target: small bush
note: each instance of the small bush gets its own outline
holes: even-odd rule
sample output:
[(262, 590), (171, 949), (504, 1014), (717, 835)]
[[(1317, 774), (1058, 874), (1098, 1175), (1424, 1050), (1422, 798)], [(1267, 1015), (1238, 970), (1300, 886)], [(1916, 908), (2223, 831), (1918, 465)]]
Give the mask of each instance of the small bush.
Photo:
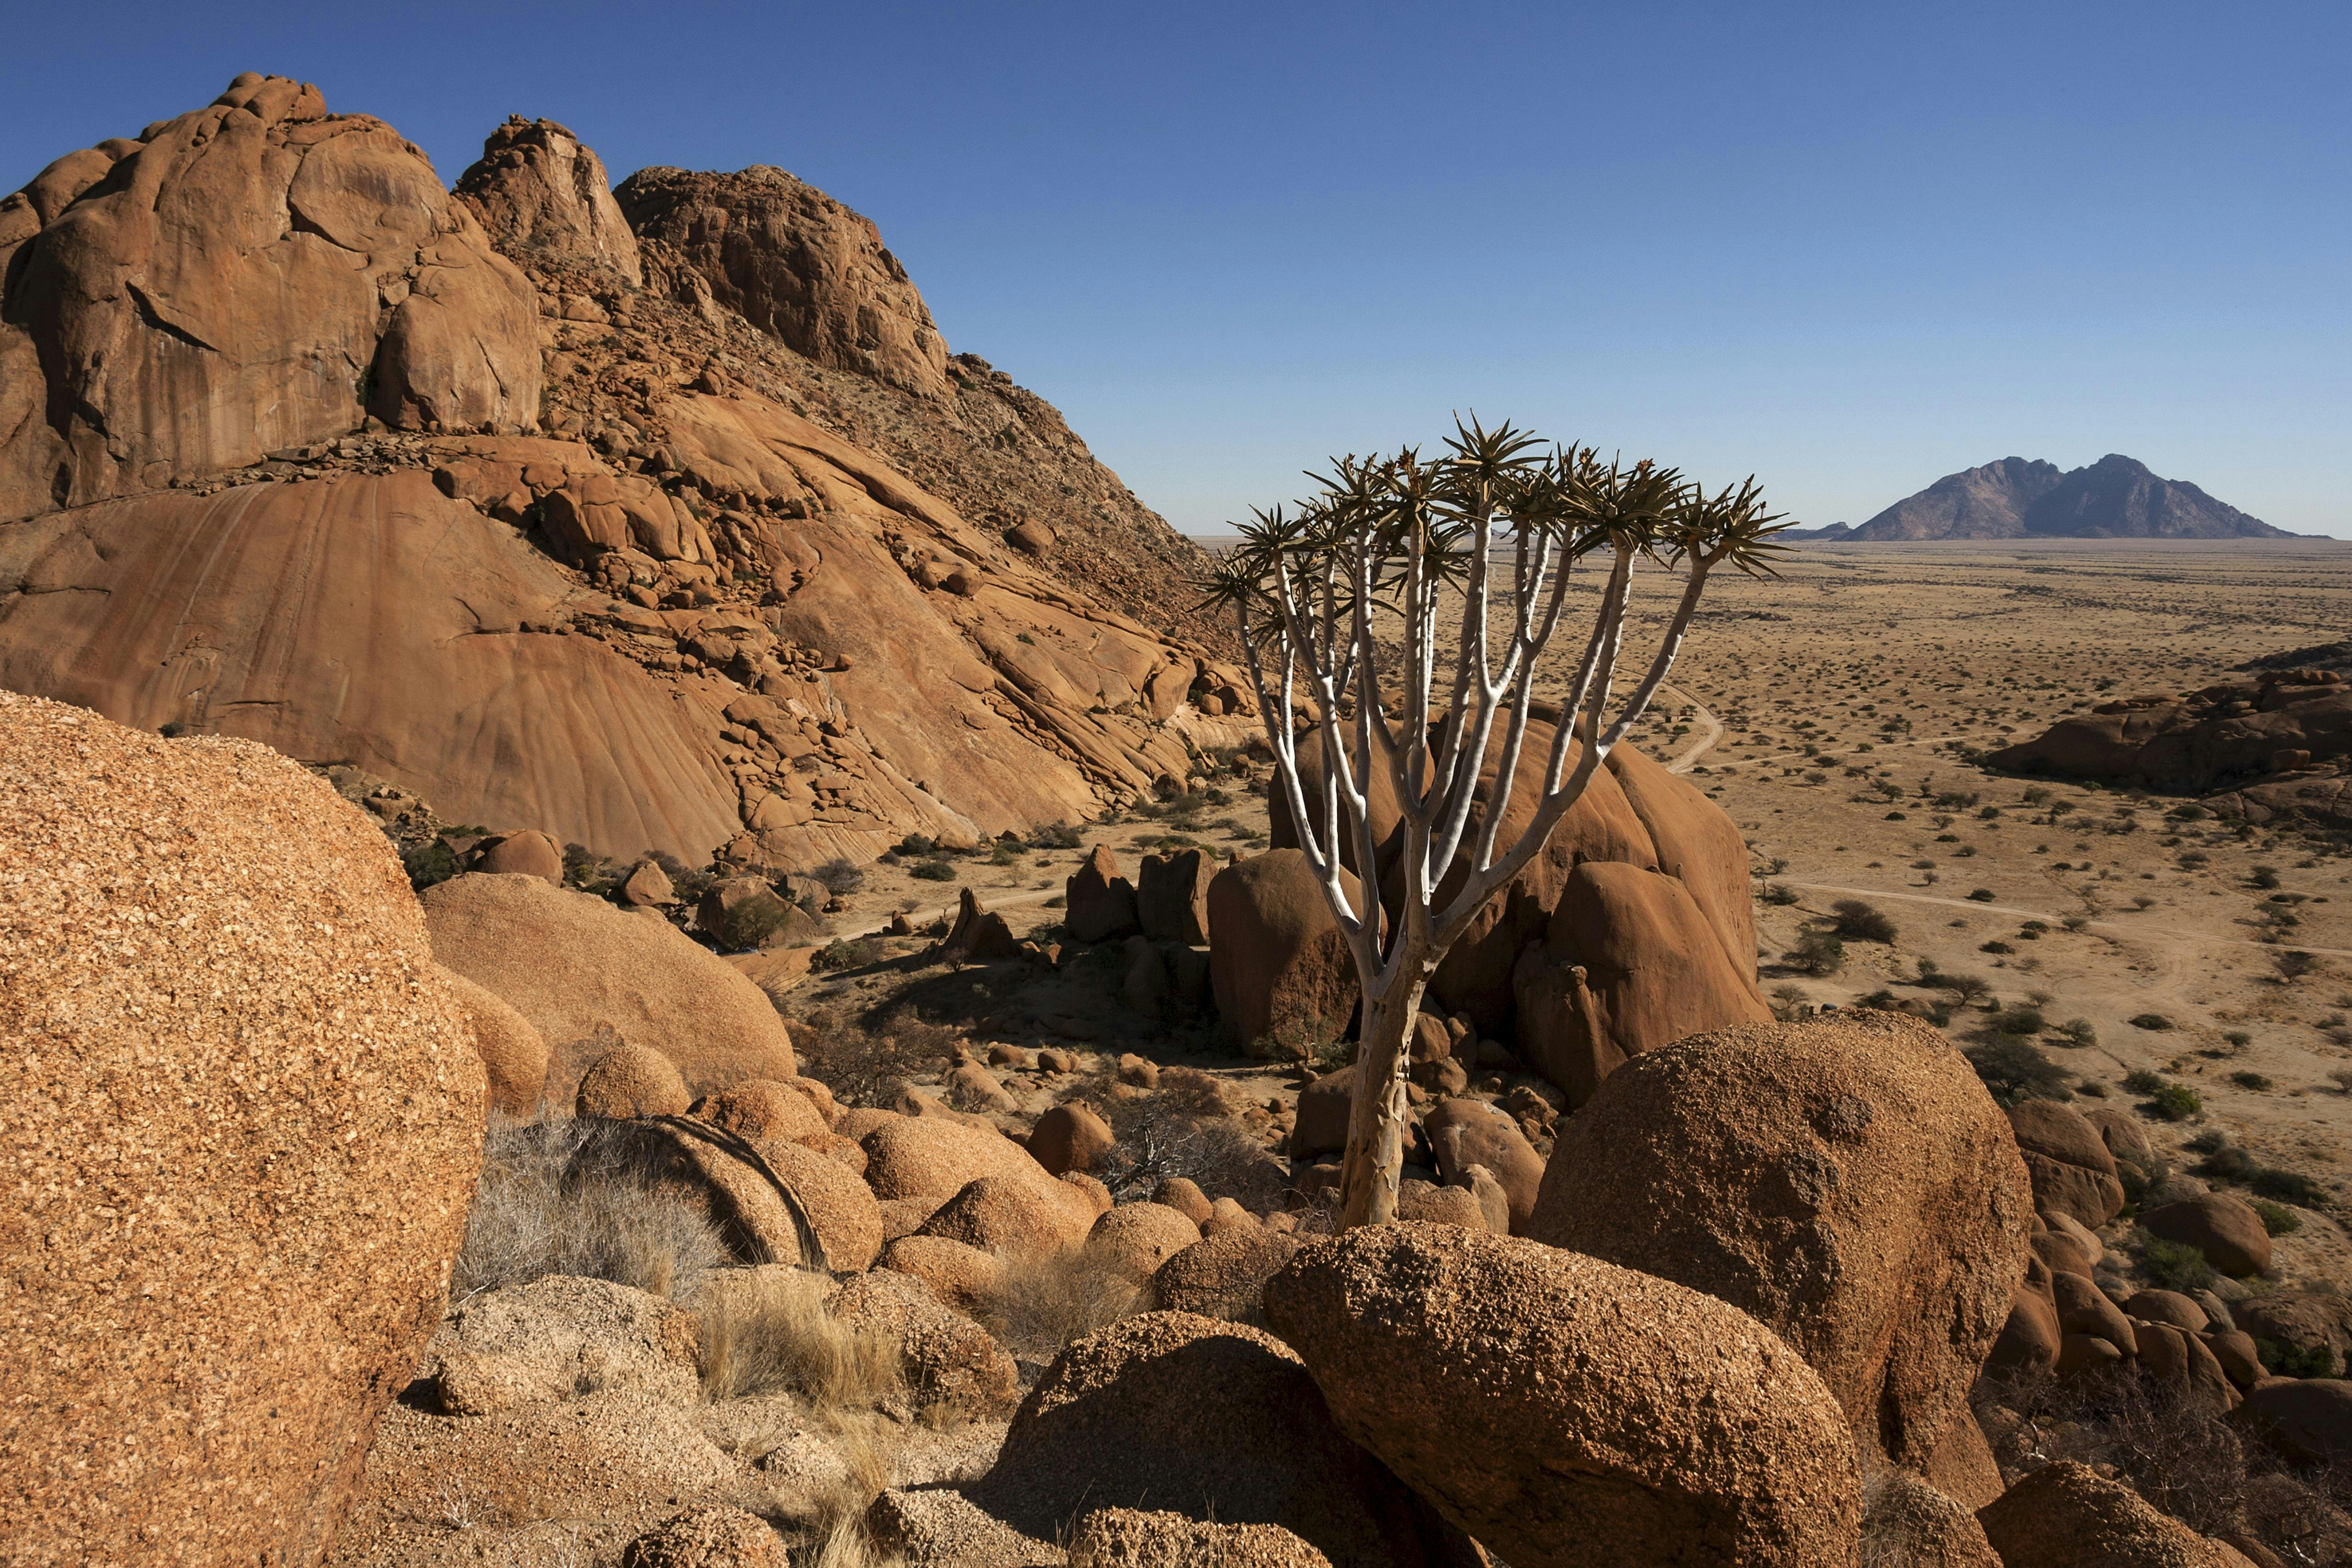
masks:
[(2079, 1048), (2095, 1047), (2099, 1041), (2095, 1029), (2087, 1019), (2077, 1018), (2067, 1021), (2059, 1027), (2058, 1033), (2068, 1046)]
[(2248, 1184), (2255, 1193), (2263, 1197), (2306, 1207), (2318, 1207), (2326, 1201), (2327, 1194), (2316, 1182), (2303, 1174), (2274, 1167), (2263, 1167), (2252, 1176)]
[(2254, 1092), (2269, 1092), (2273, 1086), (2273, 1081), (2262, 1073), (2250, 1071), (2242, 1071), (2230, 1074), (2230, 1081), (2239, 1087)]
[(976, 1306), (976, 1317), (1011, 1354), (1024, 1360), (1047, 1360), (1078, 1339), (1089, 1337), (1129, 1312), (1135, 1303), (1139, 1287), (1108, 1269), (1081, 1247), (1024, 1259), (1006, 1257), (996, 1288)]
[(2270, 1339), (2257, 1337), (2255, 1343), (2258, 1359), (2265, 1370), (2273, 1375), (2296, 1378), (2333, 1377), (2336, 1371), (2336, 1357), (2332, 1348), (2325, 1343), (2305, 1347), (2282, 1344)]
[(401, 857), (403, 865), (415, 891), (420, 892), (457, 875), (459, 868), (456, 854), (446, 843), (436, 839), (404, 852)]
[(2290, 1234), (2302, 1228), (2300, 1218), (2291, 1209), (2274, 1201), (2256, 1197), (2251, 1205), (2261, 1218), (2267, 1234), (2276, 1236)]
[(1979, 951), (1996, 956), (2006, 956), (2013, 954), (2016, 950), (2011, 943), (1993, 938), (1979, 945)]
[(1994, 899), (1995, 895), (1992, 890), (1980, 888), (1973, 890), (1967, 895), (1969, 900), (1983, 903), (1991, 903)]
[(864, 884), (866, 871), (845, 857), (835, 857), (820, 865), (811, 873), (815, 881), (837, 896), (845, 896), (855, 893)]
[(726, 952), (744, 952), (757, 948), (791, 917), (792, 906), (772, 893), (761, 893), (741, 901), (720, 915), (711, 935)]
[(2181, 1084), (2167, 1083), (2154, 1092), (2141, 1106), (2143, 1112), (2158, 1119), (2172, 1122), (2187, 1120), (2200, 1113), (2202, 1110), (2201, 1098), (2196, 1092)]
[(2141, 1232), (2137, 1249), (2143, 1271), (2158, 1287), (2186, 1293), (2212, 1287), (2218, 1276), (2201, 1253), (2194, 1245), (2168, 1240)]
[(822, 971), (835, 971), (864, 967), (880, 961), (886, 953), (880, 938), (869, 936), (853, 940), (836, 939), (811, 956), (811, 968)]
[(1860, 900), (1841, 899), (1832, 905), (1835, 917), (1832, 928), (1837, 936), (1846, 938), (1892, 944), (1897, 939), (1897, 930), (1889, 917), (1874, 907)]
[(2166, 1080), (2155, 1072), (2144, 1069), (2131, 1071), (2123, 1081), (2123, 1085), (2127, 1092), (2142, 1094), (2151, 1094), (2166, 1086)]
[(1037, 848), (1067, 850), (1080, 847), (1083, 841), (1079, 831), (1065, 823), (1057, 823), (1039, 829), (1033, 834), (1031, 842)]
[(2150, 1031), (2165, 1031), (2174, 1029), (2173, 1021), (2164, 1015), (2149, 1012), (2133, 1016), (2127, 1020), (2133, 1027)]
[(933, 840), (927, 836), (919, 834), (908, 834), (902, 839), (897, 847), (898, 852), (906, 857), (919, 859), (930, 856), (937, 852), (939, 847)]
[(1965, 1048), (1964, 1053), (1996, 1102), (2009, 1107), (2031, 1099), (2069, 1100), (2074, 1096), (2066, 1082), (2070, 1075), (2024, 1040), (1997, 1034), (1980, 1043)]
[(844, 1106), (884, 1107), (899, 1095), (908, 1080), (932, 1072), (950, 1059), (961, 1039), (954, 1030), (897, 1012), (875, 1021), (856, 1021), (823, 1009), (793, 1020), (791, 1034), (803, 1073), (825, 1083)]
[(1843, 943), (1830, 931), (1808, 930), (1801, 936), (1795, 947), (1783, 955), (1784, 960), (1801, 971), (1817, 977), (1825, 977), (1838, 972), (1844, 967), (1845, 956)]
[(1762, 895), (1763, 902), (1773, 906), (1787, 906), (1796, 904), (1800, 900), (1800, 895), (1792, 889), (1783, 883), (1772, 883), (1767, 884)]
[(2040, 1034), (2047, 1028), (2046, 1019), (2040, 1010), (2030, 1006), (2011, 1005), (1988, 1019), (1988, 1027), (2000, 1033), (2011, 1036), (2029, 1037)]
[(943, 857), (934, 857), (919, 861), (909, 869), (909, 875), (918, 880), (950, 882), (957, 880), (958, 873), (952, 863)]

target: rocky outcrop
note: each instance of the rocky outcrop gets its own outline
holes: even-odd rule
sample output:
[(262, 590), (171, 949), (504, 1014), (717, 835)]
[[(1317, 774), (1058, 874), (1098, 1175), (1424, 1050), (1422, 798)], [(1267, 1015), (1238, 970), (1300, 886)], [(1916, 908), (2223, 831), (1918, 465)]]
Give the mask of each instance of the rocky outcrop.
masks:
[(12, 1195), (0, 1221), (0, 1345), (7, 1416), (0, 1422), (0, 1534), (13, 1557), (58, 1563), (153, 1561), (160, 1538), (187, 1563), (320, 1563), (353, 1500), (377, 1419), (411, 1376), (440, 1312), (480, 1160), (485, 1077), (463, 1010), (440, 979), (405, 876), (374, 824), (298, 766), (247, 743), (160, 740), (65, 706), (0, 692), (0, 1011), (10, 1041), (11, 1092), (0, 1104), (0, 1153)]
[[(649, 850), (773, 871), (875, 853), (911, 831), (952, 843), (1089, 815), (1248, 733), (1236, 676), (1198, 643), (1173, 643), (1091, 595), (1113, 559), (1169, 531), (1127, 498), (1117, 534), (1089, 557), (1076, 517), (1045, 559), (1026, 552), (985, 512), (969, 519), (875, 454), (793, 411), (872, 434), (907, 422), (845, 420), (794, 390), (810, 363), (750, 332), (729, 312), (631, 287), (591, 153), (550, 122), (505, 126), (467, 190), (531, 271), (519, 273), (394, 132), (363, 117), (324, 118), (314, 94), (273, 79), (134, 142), (65, 159), (5, 208), (0, 252), (14, 255), (0, 342), (0, 685), (89, 705), (126, 723), (251, 736), (301, 759), (351, 766), (419, 795), (450, 821), (535, 831), (628, 861)], [(361, 376), (383, 421), (510, 432), (537, 419), (542, 350), (555, 439), (362, 431)], [(1033, 461), (1012, 466), (1062, 506), (1080, 490)], [(347, 324), (306, 283), (363, 294)], [(522, 412), (478, 407), (480, 378), (494, 378)], [(173, 482), (194, 493), (81, 504)], [(369, 267), (406, 256), (381, 296)], [(830, 380), (905, 398), (862, 375)], [(50, 275), (91, 269), (88, 288)]]
[(2298, 787), (2319, 786), (2324, 796), (2352, 755), (2352, 684), (2336, 670), (2265, 671), (2253, 679), (2229, 680), (2191, 693), (2144, 695), (2099, 704), (2087, 714), (2062, 719), (2038, 737), (1992, 752), (1988, 765), (2012, 772), (2050, 775), (2197, 794), (2232, 785), (2273, 803), (2266, 811), (2291, 805)]
[(1703, 1563), (1847, 1564), (1855, 1560), (1859, 1510), (1856, 1462), (1846, 1424), (1830, 1391), (1794, 1350), (1737, 1308), (1679, 1285), (1535, 1242), (1448, 1226), (1407, 1223), (1369, 1228), (1307, 1243), (1265, 1286), (1267, 1321), (1304, 1359), (1340, 1428), (1389, 1466), (1452, 1523), (1521, 1568)]
[(370, 413), (394, 426), (530, 426), (537, 422), (541, 377), (533, 293), (523, 275), (496, 252), (463, 204), (449, 198), (423, 153), (383, 122), (363, 115), (330, 115), (316, 87), (247, 73), (211, 105), (55, 162), (0, 208), (0, 521), (159, 487), (183, 478), (259, 462), (268, 452), (345, 434)]
[(1560, 1132), (1528, 1234), (1538, 1240), (1699, 1290), (1748, 1312), (1808, 1359), (1843, 1408), (1866, 1458), (1920, 1469), (1955, 1420), (1968, 1417), (1967, 1394), (2006, 1319), (2027, 1259), (2033, 1193), (2007, 1123), (1966, 1061), (1934, 1027), (1892, 1013), (1864, 1010), (1815, 1022), (1725, 1030), (1680, 1041), (1629, 1062)]
[(853, 372), (929, 396), (951, 397), (946, 345), (906, 269), (884, 245), (874, 223), (781, 169), (761, 164), (729, 176), (655, 166), (630, 175), (615, 194), (635, 232), (665, 245), (701, 278), (717, 302), (822, 367)]
[(2009, 1109), (2007, 1114), (2032, 1181), (2035, 1207), (2046, 1214), (2065, 1216), (2095, 1233), (2120, 1212), (2126, 1200), (2116, 1161), (2099, 1129), (2070, 1107), (2047, 1100), (2031, 1100)]
[(2150, 1568), (2231, 1568), (2245, 1560), (2232, 1550), (2205, 1540), (2181, 1522), (2158, 1511), (2128, 1485), (2102, 1477), (2082, 1463), (2060, 1459), (2028, 1475), (1977, 1514), (1986, 1537), (2006, 1568), (2076, 1568), (2084, 1563), (2109, 1563)]
[(2192, 484), (2160, 478), (2136, 459), (2111, 454), (2095, 464), (2063, 473), (2053, 464), (2013, 456), (1945, 476), (1929, 487), (1883, 510), (1843, 537), (1854, 542), (2036, 537), (2095, 538), (2283, 538), (2293, 537), (2215, 499)]
[(603, 162), (567, 128), (551, 120), (531, 120), (512, 115), (486, 140), (482, 158), (459, 176), (455, 193), (472, 212), (493, 244), (505, 253), (525, 252), (605, 267), (633, 287), (643, 282), (636, 239), (614, 196)]
[(627, 1044), (659, 1052), (677, 1067), (690, 1098), (752, 1080), (791, 1080), (797, 1072), (788, 1030), (765, 995), (740, 973), (656, 916), (627, 913), (592, 896), (530, 878), (475, 873), (439, 883), (424, 895), (425, 919), (438, 960), (514, 1006), (557, 1050), (547, 1089), (551, 1101), (568, 1104), (594, 1057), (567, 1056), (563, 1042), (583, 1045), (601, 1027), (618, 1031)]

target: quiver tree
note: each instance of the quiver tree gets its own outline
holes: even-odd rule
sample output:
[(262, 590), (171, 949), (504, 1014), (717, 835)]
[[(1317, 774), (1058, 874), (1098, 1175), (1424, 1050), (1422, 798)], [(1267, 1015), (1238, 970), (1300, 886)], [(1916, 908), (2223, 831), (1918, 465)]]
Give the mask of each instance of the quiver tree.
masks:
[[(1474, 420), (1430, 460), (1407, 448), (1391, 457), (1337, 459), (1309, 500), (1255, 514), (1211, 579), (1211, 601), (1233, 612), (1300, 847), (1351, 946), (1364, 1005), (1342, 1178), (1342, 1224), (1381, 1223), (1394, 1217), (1405, 1140), (1407, 1040), (1425, 988), (1449, 947), (1539, 850), (1665, 681), (1711, 572), (1724, 564), (1758, 576), (1784, 548), (1753, 480), (1714, 495), (1649, 462), (1601, 464), (1592, 448), (1550, 446), (1507, 424), (1489, 433)], [(1514, 842), (1499, 842), (1533, 709), (1537, 674), (1563, 624), (1572, 571), (1589, 559), (1605, 573), (1591, 625), (1552, 732), (1538, 805)], [(1615, 695), (1622, 642), (1636, 561), (1644, 557), (1682, 577), (1681, 594), (1660, 645), (1629, 694)], [(1482, 765), (1501, 725), (1501, 749), (1484, 809), (1476, 799)], [(1401, 819), (1392, 830), (1375, 829), (1373, 796), (1392, 794)], [(1315, 731), (1320, 754), (1301, 772), (1301, 728)], [(1394, 862), (1384, 894), (1380, 838), (1390, 838)], [(1347, 891), (1348, 862), (1362, 872), (1359, 893)]]

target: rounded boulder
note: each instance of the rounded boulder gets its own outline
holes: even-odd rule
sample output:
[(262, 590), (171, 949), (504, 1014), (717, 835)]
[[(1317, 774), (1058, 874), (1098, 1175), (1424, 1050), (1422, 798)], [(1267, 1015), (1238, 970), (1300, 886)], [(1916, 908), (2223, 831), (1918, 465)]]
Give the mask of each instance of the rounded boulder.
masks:
[(561, 1043), (592, 1039), (606, 1025), (632, 1043), (658, 1051), (675, 1063), (692, 1095), (704, 1094), (750, 1080), (791, 1080), (798, 1074), (789, 1033), (765, 993), (736, 969), (656, 915), (625, 912), (598, 898), (529, 877), (467, 874), (435, 885), (422, 896), (435, 956), (441, 963), (499, 996), (522, 1014), (558, 1051), (548, 1082), (551, 1100), (570, 1102), (587, 1060), (564, 1060)]
[(1864, 1009), (1829, 1020), (1725, 1030), (1645, 1052), (1613, 1073), (1559, 1136), (1529, 1234), (1539, 1240), (1702, 1291), (1749, 1313), (1805, 1356), (1836, 1396), (1863, 1450), (1916, 1469), (1946, 1433), (2009, 1315), (2029, 1254), (2032, 1194), (2006, 1120), (1964, 1058), (1937, 1030), (1901, 1015)]
[(2049, 1213), (2069, 1217), (2094, 1232), (2118, 1215), (2126, 1200), (2115, 1157), (2098, 1128), (2072, 1108), (2049, 1100), (2026, 1100), (2006, 1113), (2032, 1180), (2036, 1207)]
[(1851, 1565), (1858, 1550), (1858, 1462), (1842, 1410), (1818, 1375), (1777, 1335), (1731, 1305), (1672, 1282), (1530, 1240), (1439, 1225), (1397, 1223), (1310, 1241), (1265, 1286), (1267, 1322), (1305, 1360), (1339, 1427), (1465, 1532), (1521, 1568), (1685, 1563)]
[(624, 1045), (597, 1058), (582, 1076), (574, 1100), (575, 1115), (615, 1119), (684, 1114), (691, 1099), (677, 1068), (664, 1054), (641, 1046)]
[(527, 1120), (540, 1105), (550, 1057), (547, 1042), (522, 1015), (489, 991), (449, 969), (435, 966), (465, 1012), (486, 1071), (489, 1109), (498, 1114)]
[[(1205, 900), (1209, 928), (1212, 986), (1218, 1011), (1245, 1048), (1263, 1040), (1288, 1046), (1345, 1037), (1360, 998), (1353, 953), (1302, 851), (1279, 848), (1223, 868), (1211, 880)], [(1362, 893), (1354, 876), (1343, 869), (1340, 881), (1352, 905), (1361, 907)]]
[(447, 1271), (462, 1238), (481, 1152), (487, 1077), (462, 1006), (440, 977), (408, 878), (379, 827), (292, 760), (248, 741), (161, 739), (68, 706), (0, 693), (0, 1014), (10, 1040), (11, 1092), (0, 1100), (0, 1147), (11, 1194), (0, 1224), (0, 1358), (9, 1386), (7, 1553), (32, 1562), (142, 1562), (163, 1551), (187, 1565), (318, 1563), (358, 1496), (370, 1440), (441, 1318)]
[(2165, 1204), (2140, 1215), (2139, 1227), (2160, 1239), (2196, 1247), (2211, 1266), (2226, 1274), (2242, 1278), (2268, 1273), (2272, 1261), (2272, 1243), (2259, 1214), (2244, 1202), (2223, 1194), (2210, 1193)]

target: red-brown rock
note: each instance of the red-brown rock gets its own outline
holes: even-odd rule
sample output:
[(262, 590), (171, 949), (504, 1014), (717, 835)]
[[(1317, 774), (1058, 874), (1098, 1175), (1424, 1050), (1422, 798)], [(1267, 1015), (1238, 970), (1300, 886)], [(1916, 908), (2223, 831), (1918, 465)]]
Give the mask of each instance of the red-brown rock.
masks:
[(479, 1166), (486, 1079), (463, 1010), (439, 977), (406, 876), (377, 826), (294, 763), (247, 743), (158, 739), (66, 706), (0, 692), (0, 1016), (10, 1040), (11, 1091), (0, 1103), (0, 1160), (11, 1196), (0, 1218), (0, 1364), (7, 1376), (0, 1437), (0, 1536), (5, 1555), (30, 1563), (319, 1563), (352, 1504), (380, 1416), (412, 1376), (441, 1311)]
[[(1301, 851), (1280, 848), (1226, 867), (1213, 879), (1208, 894), (1212, 982), (1219, 1012), (1243, 1045), (1255, 1049), (1297, 1048), (1346, 1036), (1360, 998), (1353, 953)], [(1343, 887), (1352, 904), (1362, 896), (1352, 876), (1342, 872)]]
[(2032, 1181), (2036, 1206), (2044, 1210), (2064, 1214), (2095, 1231), (2119, 1213), (2126, 1199), (2113, 1156), (2098, 1129), (2068, 1106), (2046, 1100), (2029, 1100), (2009, 1109), (2008, 1115)]
[(1755, 1026), (1696, 1037), (1638, 1057), (1616, 1072), (1559, 1136), (1528, 1236), (1705, 1291), (1755, 1316), (1806, 1357), (1845, 1410), (1861, 1450), (1914, 1469), (1923, 1464), (1953, 1421), (2007, 1317), (2029, 1254), (2032, 1192), (2006, 1121), (1969, 1064), (1938, 1030), (1895, 1013), (1861, 1010), (1804, 1024)]
[(633, 287), (643, 281), (637, 243), (616, 203), (602, 161), (567, 128), (550, 120), (530, 120), (512, 115), (486, 139), (482, 158), (460, 175), (455, 192), (501, 250), (522, 249), (543, 256), (602, 264)]

